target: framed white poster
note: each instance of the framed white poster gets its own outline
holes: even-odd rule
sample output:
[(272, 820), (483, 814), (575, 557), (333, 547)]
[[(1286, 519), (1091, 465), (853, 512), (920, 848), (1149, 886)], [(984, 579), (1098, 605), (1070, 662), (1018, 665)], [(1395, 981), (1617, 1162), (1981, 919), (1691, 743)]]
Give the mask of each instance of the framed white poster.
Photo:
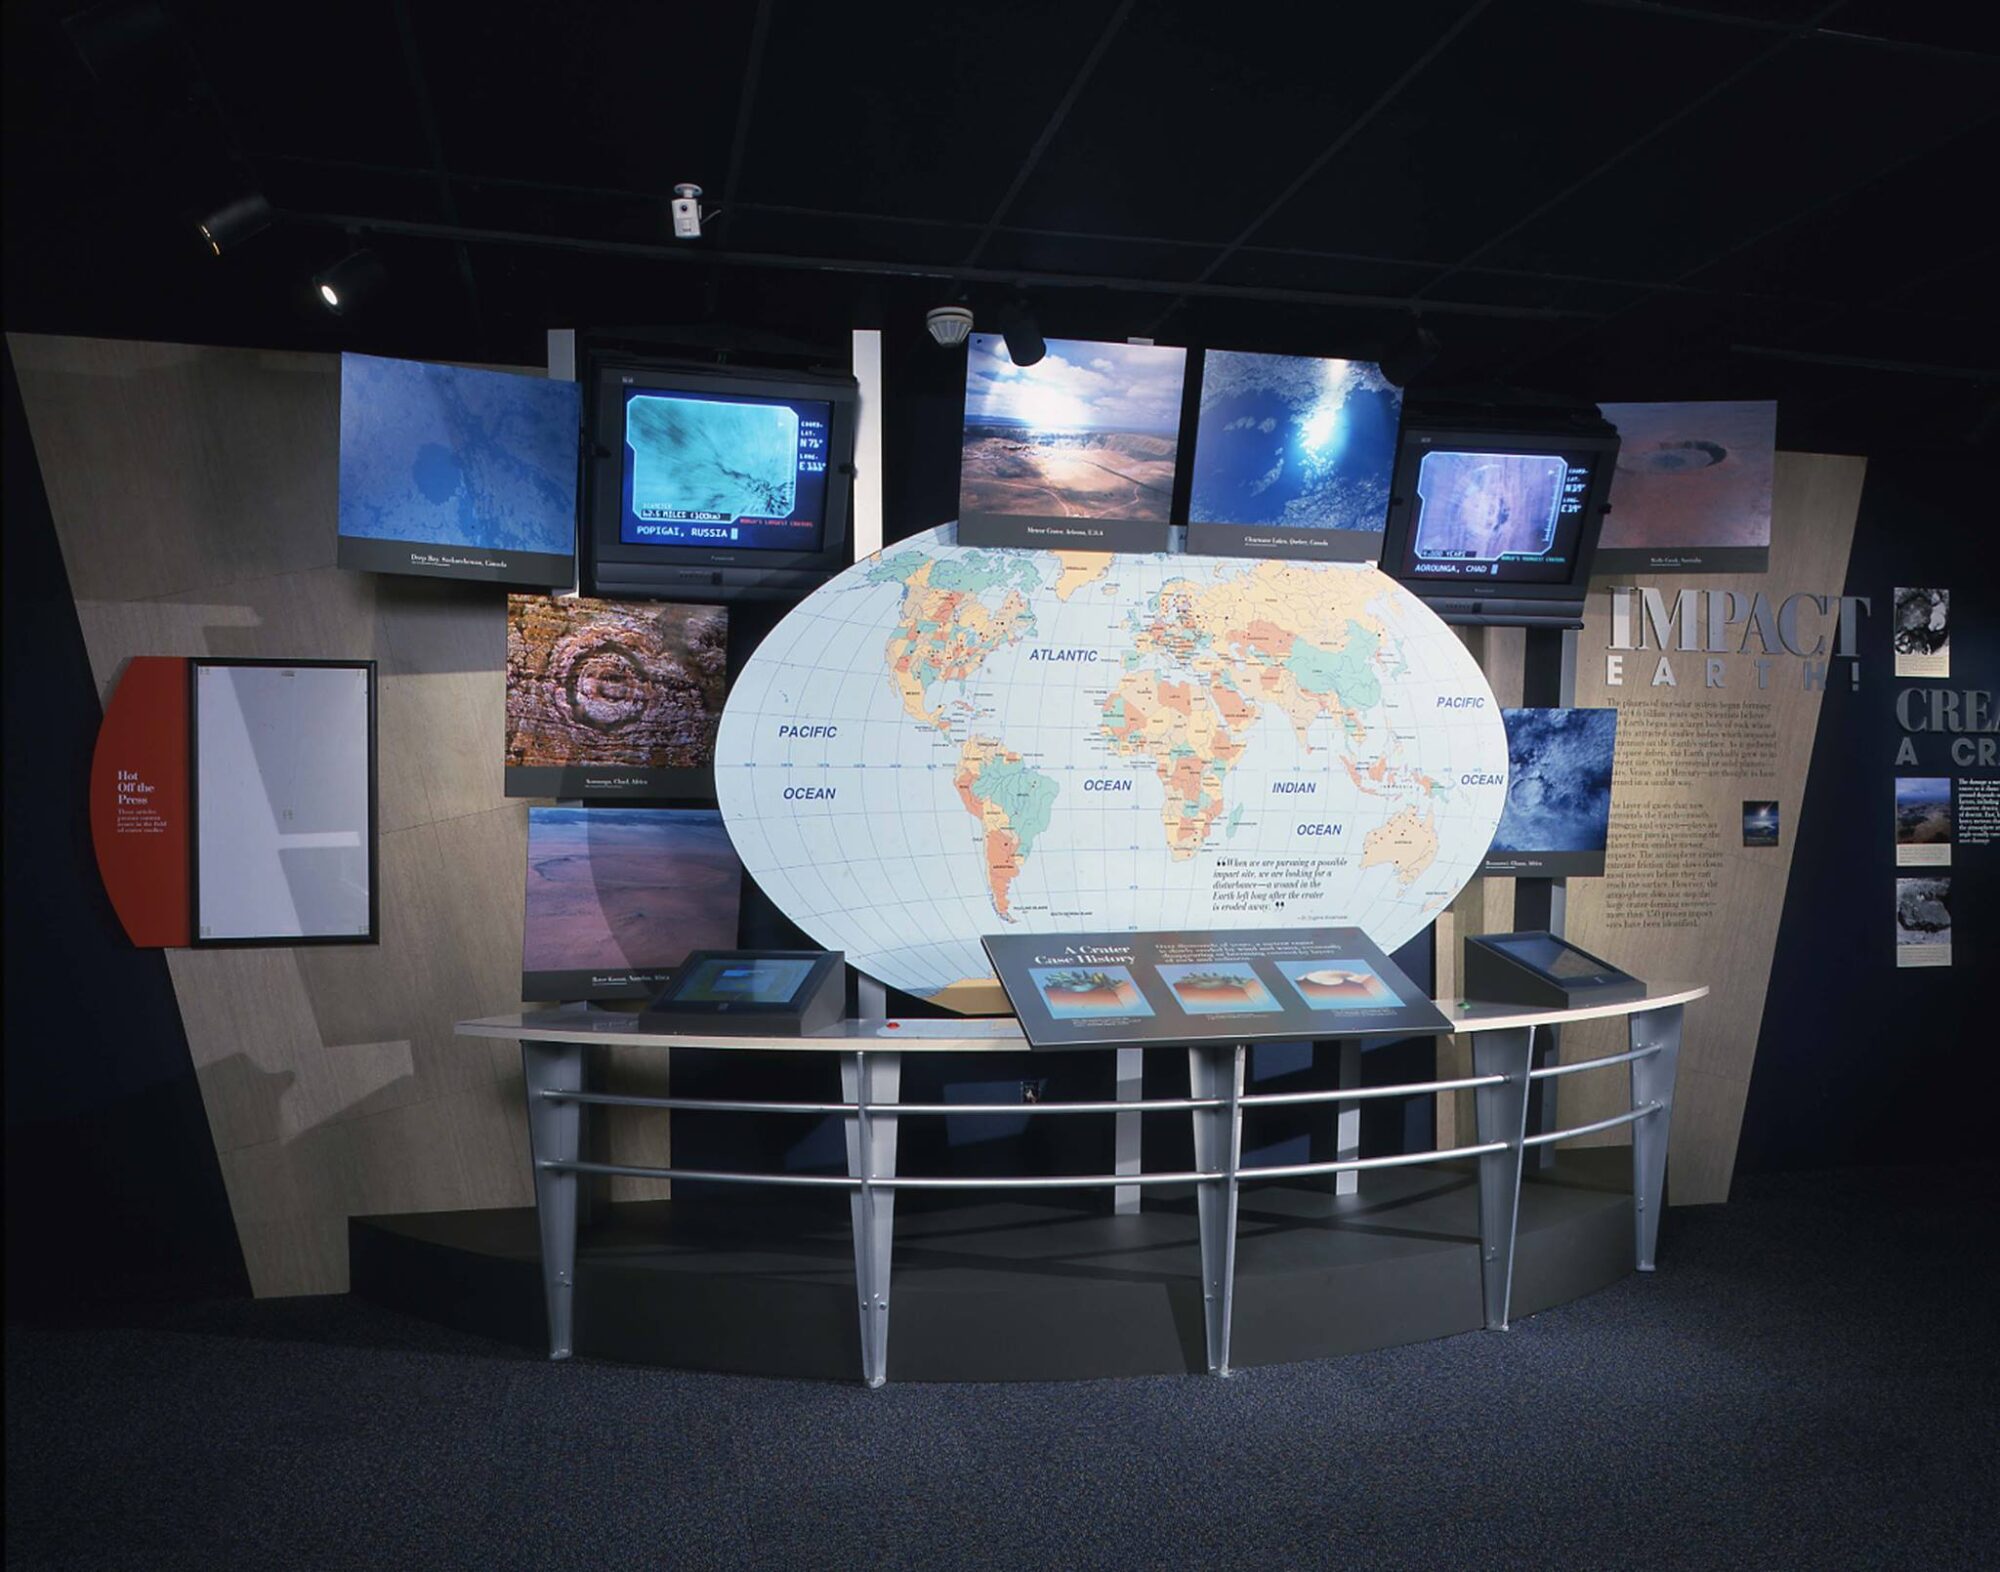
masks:
[(375, 665), (372, 661), (199, 660), (192, 661), (190, 710), (193, 841), (193, 943), (199, 945), (370, 943), (378, 941)]

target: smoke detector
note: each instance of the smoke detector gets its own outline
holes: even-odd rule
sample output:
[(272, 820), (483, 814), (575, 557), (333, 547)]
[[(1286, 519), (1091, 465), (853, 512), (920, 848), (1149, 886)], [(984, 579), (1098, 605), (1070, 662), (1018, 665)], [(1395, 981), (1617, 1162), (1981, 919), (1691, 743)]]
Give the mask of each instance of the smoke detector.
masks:
[(945, 348), (956, 347), (965, 343), (974, 325), (974, 314), (968, 307), (961, 305), (948, 305), (931, 309), (926, 315), (926, 326), (934, 341)]

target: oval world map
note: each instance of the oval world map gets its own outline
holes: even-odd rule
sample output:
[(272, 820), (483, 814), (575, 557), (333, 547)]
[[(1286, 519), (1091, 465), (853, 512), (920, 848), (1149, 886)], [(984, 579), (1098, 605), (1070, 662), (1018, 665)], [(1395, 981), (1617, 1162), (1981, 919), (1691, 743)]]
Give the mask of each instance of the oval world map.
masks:
[(813, 939), (881, 982), (959, 1009), (1002, 1007), (978, 939), (988, 933), (1355, 925), (1388, 951), (1420, 932), (1480, 868), (1505, 802), (1508, 752), (1501, 716), (1479, 666), (1453, 633), (1409, 592), (1367, 564), (966, 548), (948, 523), (859, 562), (810, 595), (765, 638), (730, 691), (716, 747), (717, 796), (738, 855), (766, 893)]

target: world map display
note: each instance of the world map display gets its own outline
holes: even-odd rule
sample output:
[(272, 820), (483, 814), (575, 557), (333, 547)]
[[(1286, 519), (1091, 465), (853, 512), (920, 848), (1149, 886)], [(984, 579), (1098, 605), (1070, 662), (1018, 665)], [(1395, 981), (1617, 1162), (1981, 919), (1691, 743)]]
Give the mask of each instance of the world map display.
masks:
[(1391, 950), (1428, 924), (1480, 867), (1505, 801), (1508, 752), (1499, 710), (1475, 661), (1436, 615), (1367, 564), (965, 548), (948, 524), (861, 561), (809, 596), (768, 635), (734, 683), (716, 740), (717, 799), (741, 859), (764, 892), (816, 941), (883, 983), (959, 1008), (990, 1007), (996, 995), (978, 938), (988, 933), (1354, 925)]

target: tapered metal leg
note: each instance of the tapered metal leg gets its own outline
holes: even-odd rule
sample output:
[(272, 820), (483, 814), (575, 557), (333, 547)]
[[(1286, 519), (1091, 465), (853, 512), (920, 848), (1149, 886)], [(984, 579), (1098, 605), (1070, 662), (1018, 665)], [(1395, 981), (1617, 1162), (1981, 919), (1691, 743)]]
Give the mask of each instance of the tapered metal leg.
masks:
[[(1533, 1134), (1549, 1133), (1558, 1129), (1561, 1078), (1548, 1078), (1530, 1083), (1529, 1123)], [(1531, 1063), (1534, 1068), (1543, 1068), (1560, 1062), (1561, 1027), (1552, 1025), (1532, 1028)], [(1555, 1162), (1556, 1143), (1548, 1143), (1528, 1150), (1524, 1158), (1524, 1168), (1536, 1170), (1547, 1169)]]
[(864, 1182), (850, 1194), (863, 1375), (868, 1387), (880, 1387), (886, 1380), (895, 1189), (875, 1186), (870, 1181), (894, 1176), (896, 1169), (897, 1119), (893, 1109), (899, 1098), (900, 1054), (880, 1052), (857, 1052), (842, 1058), (842, 1098), (856, 1110), (845, 1118), (848, 1174)]
[[(1360, 1153), (1361, 1109), (1357, 1103), (1336, 1104), (1336, 1161), (1358, 1160)], [(1338, 1043), (1338, 1087), (1342, 1090), (1357, 1089), (1361, 1084), (1362, 1054), (1360, 1040), (1348, 1039)], [(1358, 1194), (1359, 1174), (1354, 1169), (1335, 1173), (1335, 1196)]]
[(1682, 1040), (1683, 1010), (1679, 1005), (1630, 1016), (1630, 1046), (1633, 1051), (1657, 1046), (1660, 1052), (1630, 1062), (1633, 1107), (1659, 1104), (1655, 1111), (1633, 1122), (1632, 1133), (1636, 1267), (1644, 1273), (1654, 1270), (1658, 1230), (1664, 1203), (1664, 1184), (1679, 1054)]
[(530, 1138), (551, 1360), (568, 1358), (572, 1351), (572, 1312), (578, 1215), (579, 1178), (575, 1173), (549, 1170), (544, 1163), (578, 1161), (582, 1107), (574, 1101), (550, 1101), (539, 1094), (545, 1090), (576, 1091), (584, 1088), (584, 1050), (582, 1046), (524, 1040), (522, 1046)]
[(1224, 1098), (1224, 1106), (1193, 1110), (1195, 1167), (1220, 1177), (1199, 1183), (1197, 1193), (1207, 1363), (1210, 1374), (1228, 1376), (1238, 1208), (1238, 1172), (1241, 1136), (1241, 1099), (1244, 1083), (1246, 1048), (1239, 1045), (1196, 1047), (1189, 1050), (1191, 1098)]
[(1471, 1038), (1474, 1074), (1506, 1076), (1503, 1082), (1474, 1089), (1479, 1144), (1506, 1142), (1505, 1149), (1478, 1158), (1482, 1278), (1486, 1328), (1507, 1329), (1520, 1194), (1532, 1031), (1524, 1027), (1478, 1033)]

